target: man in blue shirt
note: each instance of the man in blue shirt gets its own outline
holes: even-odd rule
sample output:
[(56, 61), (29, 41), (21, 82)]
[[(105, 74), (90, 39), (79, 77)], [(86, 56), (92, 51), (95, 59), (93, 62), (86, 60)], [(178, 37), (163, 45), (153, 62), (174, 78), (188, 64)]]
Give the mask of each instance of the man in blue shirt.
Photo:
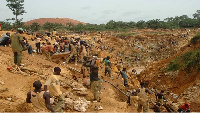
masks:
[[(126, 68), (123, 68), (122, 72), (121, 70), (120, 73), (122, 76), (124, 80), (124, 86), (127, 87), (128, 85), (128, 77), (126, 73)], [(118, 77), (119, 77), (119, 76), (118, 75)]]

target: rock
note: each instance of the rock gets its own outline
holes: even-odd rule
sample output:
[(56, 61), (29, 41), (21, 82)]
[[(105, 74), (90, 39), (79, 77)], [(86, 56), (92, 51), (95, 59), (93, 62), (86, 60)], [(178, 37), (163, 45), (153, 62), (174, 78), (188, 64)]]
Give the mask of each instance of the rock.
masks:
[(13, 99), (9, 97), (9, 98), (6, 99), (10, 101)]
[(73, 109), (74, 105), (73, 104), (73, 100), (69, 98), (65, 98), (65, 109)]
[(65, 108), (68, 109), (73, 109), (80, 112), (85, 112), (86, 110), (87, 107), (88, 109), (88, 104), (89, 104), (91, 103), (84, 98), (82, 98), (74, 99), (74, 100), (70, 98), (65, 98)]
[(54, 98), (50, 98), (50, 103), (53, 104), (54, 102)]
[(100, 106), (95, 106), (95, 110), (99, 110), (97, 111), (102, 110), (103, 110), (103, 107), (99, 105)]
[(87, 93), (82, 91), (78, 91), (76, 92), (78, 96), (85, 96), (89, 94)]
[(85, 112), (87, 110), (83, 107), (81, 107), (80, 110), (81, 112)]
[(74, 91), (86, 91), (86, 88), (73, 88)]
[(6, 84), (2, 81), (0, 81), (0, 84), (2, 85)]

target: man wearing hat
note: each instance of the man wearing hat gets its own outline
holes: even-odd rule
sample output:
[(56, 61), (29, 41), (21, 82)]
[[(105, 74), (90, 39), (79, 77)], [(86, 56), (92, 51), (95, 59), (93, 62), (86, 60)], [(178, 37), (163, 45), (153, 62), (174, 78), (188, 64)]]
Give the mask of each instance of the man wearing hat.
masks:
[(18, 28), (18, 32), (12, 35), (10, 39), (11, 39), (11, 44), (12, 50), (14, 54), (14, 63), (19, 66), (21, 65), (22, 53), (24, 45), (23, 44), (23, 36), (21, 34), (23, 33), (23, 29), (22, 28)]

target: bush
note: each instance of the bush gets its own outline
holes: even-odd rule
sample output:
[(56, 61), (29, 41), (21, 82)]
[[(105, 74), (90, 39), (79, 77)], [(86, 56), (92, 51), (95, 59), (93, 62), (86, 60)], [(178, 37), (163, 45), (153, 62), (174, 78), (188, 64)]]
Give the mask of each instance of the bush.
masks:
[(125, 36), (136, 35), (136, 33), (123, 33), (119, 35)]
[(191, 39), (190, 43), (192, 44), (196, 44), (200, 42), (200, 32), (199, 32)]
[(179, 59), (180, 61), (180, 56), (175, 59), (176, 60), (171, 61), (169, 65), (167, 70), (170, 71), (174, 71), (179, 70), (180, 66)]
[(172, 61), (171, 62), (169, 65), (167, 70), (169, 71), (184, 70), (190, 74), (194, 69), (196, 69), (196, 73), (198, 73), (200, 69), (200, 50), (195, 50), (197, 51), (188, 52), (183, 55), (178, 57)]

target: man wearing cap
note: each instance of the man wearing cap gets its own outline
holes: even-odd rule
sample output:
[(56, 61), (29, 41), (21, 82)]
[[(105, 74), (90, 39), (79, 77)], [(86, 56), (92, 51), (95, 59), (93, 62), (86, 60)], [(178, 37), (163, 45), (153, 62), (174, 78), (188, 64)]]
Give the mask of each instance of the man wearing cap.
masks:
[(11, 44), (12, 50), (14, 54), (14, 63), (19, 66), (21, 65), (22, 53), (24, 45), (23, 44), (23, 38), (21, 34), (23, 33), (23, 29), (22, 28), (18, 28), (18, 32), (12, 35), (10, 39), (11, 39)]
[(48, 92), (42, 91), (41, 86), (42, 88), (42, 85), (40, 81), (36, 81), (33, 83), (33, 87), (35, 87), (35, 90), (33, 91), (28, 92), (27, 95), (26, 102), (28, 103), (32, 103), (34, 107), (34, 112), (48, 112), (48, 110), (52, 111), (53, 113), (54, 111), (50, 103), (50, 96)]
[(62, 92), (60, 89), (60, 82), (59, 77), (61, 70), (59, 67), (55, 67), (54, 70), (54, 72), (49, 78), (46, 82), (44, 86), (44, 90), (46, 91), (49, 90), (49, 92), (50, 96), (55, 98), (59, 100), (58, 101), (56, 105), (55, 105), (53, 109), (54, 109), (54, 111), (58, 112), (62, 112), (63, 103), (64, 99), (64, 95), (63, 97)]

